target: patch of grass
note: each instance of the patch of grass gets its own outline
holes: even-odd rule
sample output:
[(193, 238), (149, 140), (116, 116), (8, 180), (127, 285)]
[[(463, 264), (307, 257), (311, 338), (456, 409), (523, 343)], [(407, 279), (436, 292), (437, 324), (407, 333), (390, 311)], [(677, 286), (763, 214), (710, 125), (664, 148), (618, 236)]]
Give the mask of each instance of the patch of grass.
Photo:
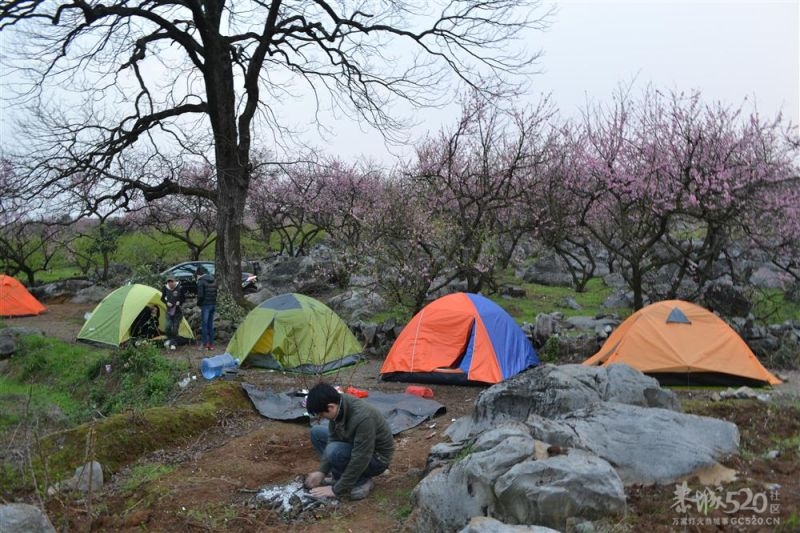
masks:
[[(490, 298), (497, 303), (519, 322), (533, 322), (538, 314), (559, 312), (566, 316), (594, 315), (601, 312), (607, 314), (615, 313), (624, 318), (630, 314), (631, 310), (627, 308), (603, 308), (602, 303), (612, 294), (613, 289), (606, 286), (601, 278), (593, 278), (588, 282), (585, 293), (577, 293), (573, 288), (565, 287), (547, 286), (529, 283), (516, 284), (526, 291), (526, 297), (510, 299), (495, 295)], [(566, 298), (571, 298), (579, 304), (581, 309), (573, 309), (565, 304)]]
[(87, 405), (84, 401), (77, 400), (69, 393), (53, 389), (46, 385), (18, 383), (0, 375), (0, 390), (4, 391), (0, 397), (0, 432), (22, 422), (33, 423), (43, 418), (53, 420), (63, 417), (67, 421), (75, 423), (85, 420), (89, 413)]
[(73, 424), (88, 420), (93, 408), (89, 399), (92, 386), (86, 371), (106, 356), (105, 352), (86, 346), (65, 343), (56, 339), (34, 335), (19, 337), (19, 350), (8, 362), (8, 370), (0, 379), (0, 388), (4, 392), (0, 397), (0, 430), (22, 421), (23, 416), (29, 424), (45, 418), (62, 417)]
[(80, 269), (76, 267), (64, 266), (65, 267), (53, 268), (36, 273), (35, 277), (37, 284), (44, 284), (66, 279), (81, 277), (83, 274)]
[(19, 338), (19, 350), (8, 362), (8, 370), (0, 378), (0, 431), (19, 423), (34, 425), (41, 421), (52, 423), (73, 425), (86, 422), (99, 413), (106, 415), (129, 409), (140, 409), (164, 403), (175, 390), (175, 383), (187, 366), (186, 361), (172, 361), (164, 357), (156, 347), (148, 345), (137, 347), (133, 346), (111, 351), (81, 344), (66, 343), (57, 339), (28, 334)]
[(411, 489), (399, 490), (394, 492), (394, 497), (395, 501), (404, 502), (393, 509), (393, 518), (399, 522), (405, 521), (410, 515), (414, 509), (411, 499)]
[(776, 289), (762, 289), (753, 291), (752, 297), (753, 303), (753, 314), (760, 321), (771, 323), (781, 323), (788, 320), (800, 320), (800, 302), (794, 302), (787, 299), (783, 291)]
[(782, 452), (793, 450), (800, 453), (800, 434), (795, 435), (787, 438), (782, 438), (774, 437), (773, 439), (778, 449)]
[(778, 531), (796, 531), (800, 530), (800, 516), (796, 512), (792, 512), (788, 518), (775, 530)]
[(472, 447), (473, 446), (469, 445), (461, 449), (458, 453), (454, 458), (453, 463), (457, 462), (465, 458), (471, 454), (472, 452)]
[(92, 442), (91, 456), (103, 465), (105, 473), (109, 475), (117, 472), (123, 467), (133, 463), (145, 454), (156, 450), (173, 446), (184, 445), (201, 432), (217, 424), (218, 417), (225, 417), (228, 413), (250, 408), (249, 399), (238, 383), (220, 382), (211, 384), (203, 390), (200, 403), (180, 406), (162, 406), (141, 410), (130, 410), (66, 430), (50, 434), (39, 440), (33, 463), (38, 479), (44, 479), (47, 471), (51, 480), (58, 480), (72, 473), (76, 465), (83, 464), (87, 455), (87, 443)]
[(148, 464), (137, 465), (132, 468), (130, 474), (122, 485), (123, 490), (131, 492), (138, 488), (142, 485), (153, 481), (173, 471), (173, 467), (166, 465), (154, 463), (146, 463)]
[[(131, 344), (115, 352), (107, 359), (102, 360), (88, 370), (91, 376), (98, 378), (91, 392), (91, 398), (99, 410), (105, 414), (114, 413), (130, 408), (139, 409), (162, 404), (174, 390), (175, 384), (187, 366), (186, 361), (173, 361), (164, 357), (156, 346), (147, 343), (137, 347)], [(104, 374), (106, 365), (111, 368), (111, 373)]]
[(19, 470), (7, 462), (3, 462), (0, 466), (0, 496), (3, 500), (12, 501), (14, 498), (14, 493), (25, 486), (25, 478), (20, 474)]
[[(164, 235), (154, 230), (133, 230), (123, 234), (119, 239), (113, 261), (129, 265), (146, 264), (154, 265), (156, 270), (163, 270), (162, 266), (166, 266), (184, 261), (189, 260), (189, 251), (186, 244), (173, 237)], [(201, 253), (201, 260), (214, 260), (214, 245), (212, 244)], [(200, 243), (201, 238), (197, 232), (193, 232), (192, 238)]]
[(218, 504), (216, 505), (208, 505), (202, 510), (190, 508), (183, 508), (179, 511), (179, 515), (183, 516), (190, 523), (196, 526), (201, 526), (210, 531), (215, 531), (227, 527), (227, 522), (237, 517), (238, 513), (236, 508), (227, 504)]

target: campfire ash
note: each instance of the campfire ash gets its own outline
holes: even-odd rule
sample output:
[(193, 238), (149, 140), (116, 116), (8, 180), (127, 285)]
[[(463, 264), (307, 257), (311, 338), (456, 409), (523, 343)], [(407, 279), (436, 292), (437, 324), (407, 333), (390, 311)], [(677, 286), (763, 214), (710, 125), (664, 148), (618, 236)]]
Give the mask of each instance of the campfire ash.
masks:
[(256, 500), (263, 503), (267, 507), (274, 510), (285, 518), (295, 518), (306, 512), (326, 506), (337, 505), (339, 501), (334, 498), (325, 498), (319, 499), (312, 496), (304, 486), (302, 476), (286, 484), (263, 487), (256, 495)]

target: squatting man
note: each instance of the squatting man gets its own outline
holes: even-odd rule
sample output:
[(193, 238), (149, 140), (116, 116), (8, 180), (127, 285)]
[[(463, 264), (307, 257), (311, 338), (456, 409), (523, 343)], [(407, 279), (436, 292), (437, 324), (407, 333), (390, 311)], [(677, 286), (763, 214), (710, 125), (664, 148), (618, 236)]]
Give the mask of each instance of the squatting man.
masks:
[(311, 442), (321, 459), (319, 469), (306, 475), (305, 484), (313, 497), (346, 497), (356, 501), (365, 498), (373, 486), (372, 478), (382, 473), (387, 469), (394, 450), (394, 442), (391, 429), (382, 414), (367, 402), (347, 394), (341, 394), (330, 384), (322, 382), (310, 389), (307, 397), (306, 408), (309, 415), (329, 422), (313, 426), (310, 433)]

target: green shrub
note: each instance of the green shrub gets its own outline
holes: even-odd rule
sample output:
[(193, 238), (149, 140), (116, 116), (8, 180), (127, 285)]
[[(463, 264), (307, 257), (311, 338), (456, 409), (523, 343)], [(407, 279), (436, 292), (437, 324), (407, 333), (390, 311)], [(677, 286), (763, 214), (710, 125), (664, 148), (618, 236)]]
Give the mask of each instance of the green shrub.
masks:
[(560, 358), (560, 343), (558, 335), (555, 335), (548, 338), (541, 350), (538, 353), (539, 358), (542, 363), (556, 363)]
[(109, 363), (111, 372), (95, 380), (92, 395), (98, 409), (105, 414), (119, 412), (128, 408), (139, 409), (158, 405), (163, 403), (173, 391), (175, 384), (186, 367), (186, 362), (175, 362), (165, 358), (157, 347), (149, 343), (145, 343), (138, 346), (130, 344), (119, 350)]
[(221, 319), (228, 320), (235, 324), (241, 324), (249, 311), (241, 306), (225, 291), (221, 291), (218, 295), (216, 311)]

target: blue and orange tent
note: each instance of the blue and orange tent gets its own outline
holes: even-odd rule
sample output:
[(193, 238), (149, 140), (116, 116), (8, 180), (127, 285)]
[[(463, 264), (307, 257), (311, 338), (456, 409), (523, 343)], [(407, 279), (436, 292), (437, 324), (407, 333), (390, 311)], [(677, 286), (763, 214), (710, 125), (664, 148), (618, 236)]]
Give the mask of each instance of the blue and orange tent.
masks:
[(453, 293), (433, 301), (416, 314), (403, 330), (391, 348), (381, 369), (382, 380), (391, 381), (434, 383), (473, 384), (497, 383), (509, 378), (538, 363), (537, 355), (529, 340), (510, 315), (501, 307), (484, 296), (470, 293)]

